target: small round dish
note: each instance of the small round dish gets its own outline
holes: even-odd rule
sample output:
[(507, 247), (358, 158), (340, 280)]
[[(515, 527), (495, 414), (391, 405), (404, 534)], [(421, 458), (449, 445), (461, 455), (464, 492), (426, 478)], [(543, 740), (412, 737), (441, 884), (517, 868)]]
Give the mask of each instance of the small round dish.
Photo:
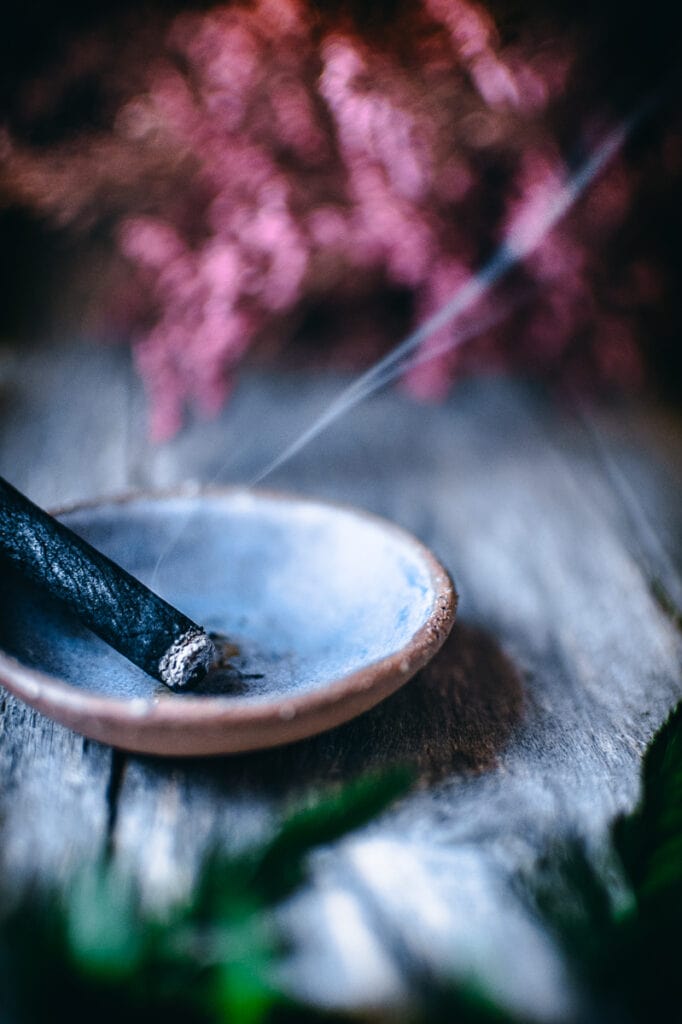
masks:
[(198, 492), (135, 496), (75, 507), (58, 514), (65, 523), (209, 630), (229, 637), (226, 662), (190, 694), (171, 693), (105, 644), (60, 607), (8, 570), (0, 599), (0, 682), (26, 703), (84, 735), (121, 748), (160, 755), (185, 756), (233, 753), (283, 744), (329, 729), (367, 710), (402, 685), (437, 652), (452, 627), (457, 599), (448, 574), (428, 549), (404, 530), (359, 510), (291, 496), (229, 488)]

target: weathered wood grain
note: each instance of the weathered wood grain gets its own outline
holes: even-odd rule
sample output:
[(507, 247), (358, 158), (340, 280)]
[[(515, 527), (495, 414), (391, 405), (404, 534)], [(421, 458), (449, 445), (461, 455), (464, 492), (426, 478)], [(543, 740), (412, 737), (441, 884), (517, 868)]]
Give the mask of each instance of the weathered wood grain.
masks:
[[(106, 844), (142, 878), (149, 901), (163, 900), (188, 889), (208, 846), (243, 846), (267, 830), (277, 809), (315, 785), (395, 761), (414, 761), (421, 777), (417, 790), (375, 825), (314, 859), (311, 884), (284, 912), (299, 951), (291, 965), (291, 985), (326, 1005), (384, 1003), (403, 999), (433, 973), (480, 970), (509, 1004), (529, 1014), (565, 1017), (574, 1001), (560, 958), (516, 896), (518, 877), (533, 866), (557, 835), (578, 834), (597, 852), (609, 819), (636, 799), (640, 753), (682, 690), (679, 632), (660, 588), (675, 602), (680, 591), (682, 491), (679, 424), (643, 410), (568, 411), (523, 384), (489, 380), (463, 384), (444, 407), (419, 407), (396, 392), (374, 396), (267, 481), (268, 485), (356, 503), (398, 521), (426, 541), (453, 572), (461, 595), (460, 623), (442, 654), (405, 689), (357, 721), (292, 747), (239, 757), (183, 762), (110, 754), (6, 700), (1, 741), (3, 856), (23, 871), (60, 872), (69, 857)], [(246, 374), (225, 414), (213, 422), (194, 421), (179, 438), (154, 450), (145, 440), (143, 399), (122, 351), (72, 347), (16, 352), (2, 363), (5, 385), (0, 385), (0, 471), (44, 504), (187, 480), (242, 483), (257, 473), (336, 393), (340, 382), (332, 376)], [(28, 799), (33, 812), (24, 819), (20, 809)]]
[[(128, 388), (120, 351), (98, 350), (91, 365), (79, 345), (55, 349), (3, 349), (0, 361), (0, 461), (4, 472), (42, 504), (49, 506), (120, 490), (126, 486)], [(115, 814), (116, 765), (111, 751), (46, 720), (2, 690), (0, 728), (0, 864), (4, 876), (19, 881), (39, 876), (57, 880), (66, 876), (79, 861), (98, 855), (107, 845)]]

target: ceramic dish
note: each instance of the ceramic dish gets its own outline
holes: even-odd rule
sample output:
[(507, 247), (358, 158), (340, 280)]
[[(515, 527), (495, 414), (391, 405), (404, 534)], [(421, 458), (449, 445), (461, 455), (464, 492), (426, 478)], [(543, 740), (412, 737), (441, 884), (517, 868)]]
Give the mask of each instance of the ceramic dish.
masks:
[(144, 495), (76, 507), (59, 514), (65, 523), (211, 631), (227, 635), (235, 646), (228, 663), (190, 694), (172, 694), (102, 642), (51, 601), (8, 571), (0, 596), (0, 682), (20, 698), (52, 718), (89, 737), (129, 750), (166, 755), (207, 755), (250, 750), (289, 742), (328, 729), (365, 711), (402, 685), (434, 655), (450, 631), (457, 601), (448, 573), (419, 541), (396, 526), (358, 510), (290, 496), (225, 488), (194, 494)]

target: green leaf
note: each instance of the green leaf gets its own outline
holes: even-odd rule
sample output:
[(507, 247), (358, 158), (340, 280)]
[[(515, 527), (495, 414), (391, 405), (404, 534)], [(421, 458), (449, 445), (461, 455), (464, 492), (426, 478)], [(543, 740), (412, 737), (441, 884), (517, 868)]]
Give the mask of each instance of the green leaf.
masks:
[(641, 908), (650, 901), (661, 903), (674, 898), (675, 904), (682, 911), (682, 704), (678, 704), (655, 736), (645, 754), (642, 773), (642, 793), (639, 805), (633, 813), (618, 820), (613, 827), (614, 842)]
[(583, 843), (575, 839), (560, 842), (551, 850), (537, 869), (531, 884), (536, 908), (545, 924), (557, 935), (575, 970), (584, 977), (593, 979), (603, 948), (609, 944), (613, 927), (613, 895), (605, 877), (598, 872)]
[(316, 847), (336, 841), (374, 819), (398, 798), (404, 796), (411, 787), (415, 777), (412, 768), (396, 767), (386, 771), (364, 775), (333, 792), (318, 796), (306, 807), (301, 807), (287, 816), (272, 839), (263, 849), (256, 865), (255, 884), (269, 901), (281, 899), (300, 883), (303, 877), (305, 856)]
[(561, 843), (549, 855), (542, 883), (535, 877), (531, 883), (538, 913), (559, 939), (573, 968), (588, 986), (598, 1016), (625, 1015), (633, 1022), (676, 1019), (679, 1013), (670, 1015), (670, 1007), (682, 1005), (682, 975), (679, 969), (679, 940), (682, 933), (682, 704), (675, 709), (649, 745), (642, 763), (642, 795), (635, 811), (616, 820), (610, 832), (619, 870), (610, 871), (608, 851), (605, 857), (606, 870), (597, 868), (577, 842)]
[(232, 1024), (259, 1024), (267, 1018), (272, 1008), (279, 1003), (280, 993), (268, 978), (267, 968), (270, 963), (266, 960), (259, 961), (251, 958), (245, 960), (235, 960), (223, 961), (217, 968), (212, 981), (211, 988), (210, 1004), (214, 1009), (218, 1020), (223, 1020)]
[(167, 1024), (259, 1024), (283, 1015), (292, 1020), (318, 1017), (284, 996), (276, 985), (274, 968), (283, 951), (282, 937), (275, 931), (273, 909), (303, 879), (307, 854), (316, 847), (336, 840), (371, 820), (412, 785), (412, 772), (397, 769), (361, 778), (331, 792), (319, 794), (284, 818), (269, 840), (240, 855), (215, 854), (207, 859), (192, 900), (170, 909), (162, 920), (144, 911), (134, 882), (107, 863), (77, 873), (61, 899), (53, 893), (35, 893), (13, 918), (14, 935), (0, 934), (23, 988), (22, 997), (31, 1021), (48, 1021), (68, 1010), (71, 1021), (124, 1019), (130, 1024), (163, 1017)]
[(129, 976), (141, 966), (145, 950), (145, 935), (137, 914), (135, 895), (131, 881), (110, 867), (99, 865), (78, 874), (71, 885), (65, 907), (66, 939), (74, 961), (83, 972), (105, 978), (114, 979)]

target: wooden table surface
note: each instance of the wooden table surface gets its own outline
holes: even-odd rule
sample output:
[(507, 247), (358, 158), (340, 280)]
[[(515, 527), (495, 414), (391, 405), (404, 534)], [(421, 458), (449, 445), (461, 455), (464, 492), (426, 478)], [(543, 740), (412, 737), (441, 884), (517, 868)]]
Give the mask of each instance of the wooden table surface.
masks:
[[(297, 992), (325, 1006), (369, 1006), (400, 1001), (423, 972), (482, 971), (501, 999), (523, 1013), (561, 1019), (571, 1011), (573, 996), (560, 955), (518, 898), (518, 878), (530, 871), (558, 836), (581, 835), (596, 858), (612, 816), (634, 804), (643, 747), (682, 693), (680, 633), (671, 606), (682, 607), (682, 431), (673, 415), (643, 405), (578, 414), (523, 383), (492, 379), (463, 383), (444, 406), (418, 406), (394, 390), (368, 400), (267, 481), (270, 486), (354, 503), (395, 520), (429, 544), (452, 572), (462, 599), (458, 624), (440, 656), (403, 690), (360, 719), (312, 740), (264, 753), (206, 760), (163, 760), (121, 753), (84, 739), (3, 694), (0, 704), (0, 868), (18, 886), (37, 874), (58, 883), (74, 864), (107, 848), (138, 875), (151, 904), (186, 892), (209, 845), (235, 849), (266, 833), (279, 810), (313, 786), (392, 762), (416, 761), (421, 781), (413, 792), (374, 824), (313, 858), (311, 884), (282, 911), (297, 947), (287, 978)], [(44, 506), (186, 481), (245, 482), (316, 416), (344, 382), (332, 375), (246, 373), (224, 415), (211, 422), (195, 421), (173, 442), (154, 448), (146, 441), (144, 399), (123, 349), (73, 344), (0, 348), (0, 472)]]

